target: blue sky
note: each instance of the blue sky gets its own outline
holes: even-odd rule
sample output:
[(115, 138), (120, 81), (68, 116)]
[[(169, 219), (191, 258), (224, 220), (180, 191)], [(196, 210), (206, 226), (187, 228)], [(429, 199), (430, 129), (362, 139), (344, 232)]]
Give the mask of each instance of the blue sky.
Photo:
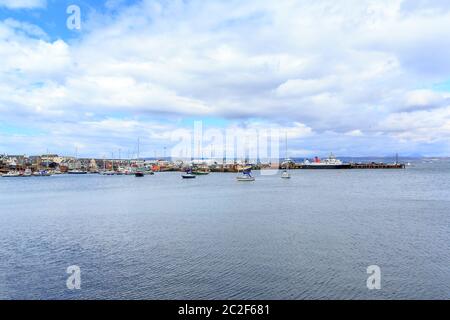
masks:
[[(246, 1), (116, 0), (101, 1), (31, 0), (0, 0), (0, 153), (37, 154), (49, 150), (54, 153), (73, 154), (76, 147), (83, 156), (103, 156), (119, 150), (134, 150), (137, 137), (141, 138), (144, 156), (162, 155), (165, 147), (172, 147), (171, 134), (178, 130), (191, 130), (194, 122), (201, 120), (206, 128), (274, 128), (289, 132), (289, 153), (293, 156), (322, 156), (331, 152), (344, 156), (390, 155), (398, 152), (403, 155), (450, 156), (450, 43), (450, 5), (447, 1), (429, 0), (320, 0), (284, 1), (250, 0)], [(81, 30), (68, 30), (66, 8), (73, 4), (81, 8)]]

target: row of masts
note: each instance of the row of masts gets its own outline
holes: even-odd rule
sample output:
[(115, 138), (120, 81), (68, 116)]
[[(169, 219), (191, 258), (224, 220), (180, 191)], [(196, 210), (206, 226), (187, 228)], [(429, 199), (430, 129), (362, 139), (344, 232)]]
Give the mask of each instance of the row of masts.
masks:
[[(285, 160), (289, 159), (288, 154), (288, 135), (286, 131), (285, 133)], [(140, 159), (140, 138), (138, 138), (137, 141), (137, 151), (136, 156), (137, 154), (136, 160), (139, 161)], [(395, 164), (399, 164), (399, 157), (398, 153), (396, 153), (395, 158)], [(75, 160), (79, 159), (78, 158), (78, 148), (76, 148), (75, 151)], [(164, 148), (164, 155), (163, 159), (167, 158), (166, 157), (166, 152), (167, 148), (165, 146)], [(121, 158), (121, 149), (118, 149), (119, 155), (119, 160), (123, 160)], [(288, 161), (286, 161), (286, 169), (289, 169), (289, 165)], [(114, 157), (114, 151), (110, 154), (113, 156), (111, 158), (113, 161)], [(130, 161), (130, 153), (128, 150), (128, 158)], [(156, 157), (156, 150), (155, 152), (155, 159)], [(202, 161), (203, 159), (203, 153), (202, 155)], [(48, 153), (48, 148), (47, 150), (47, 155)]]

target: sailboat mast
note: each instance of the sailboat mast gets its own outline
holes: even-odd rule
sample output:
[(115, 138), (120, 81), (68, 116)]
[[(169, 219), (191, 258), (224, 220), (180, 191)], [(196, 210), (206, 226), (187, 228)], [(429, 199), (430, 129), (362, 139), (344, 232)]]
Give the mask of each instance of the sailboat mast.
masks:
[(140, 138), (138, 138), (137, 153), (137, 159), (139, 162), (140, 154)]
[(286, 160), (288, 158), (287, 151), (288, 150), (287, 143), (287, 132), (285, 132), (285, 156)]
[(289, 169), (290, 164), (289, 163), (288, 161), (287, 163), (288, 156), (288, 152), (287, 137), (287, 130), (285, 133), (285, 153), (286, 165), (286, 169)]

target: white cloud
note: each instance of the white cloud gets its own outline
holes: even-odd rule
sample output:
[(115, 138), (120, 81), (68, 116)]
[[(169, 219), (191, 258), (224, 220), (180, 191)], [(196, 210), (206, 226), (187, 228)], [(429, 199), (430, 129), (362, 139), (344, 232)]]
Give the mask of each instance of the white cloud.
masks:
[(426, 111), (422, 110), (411, 112), (396, 113), (389, 116), (380, 123), (380, 129), (390, 134), (403, 141), (428, 142), (444, 141), (446, 146), (450, 140), (450, 106)]
[(360, 137), (364, 136), (363, 132), (361, 130), (357, 129), (355, 130), (350, 131), (344, 134), (347, 136), (354, 137)]
[(426, 109), (438, 107), (443, 105), (446, 101), (448, 94), (444, 94), (436, 92), (429, 90), (414, 90), (416, 91), (407, 92), (406, 95), (405, 107), (408, 109)]
[[(349, 143), (358, 140), (360, 148), (369, 148), (363, 144), (373, 135), (395, 142), (408, 140), (417, 141), (420, 134), (428, 136), (422, 141), (439, 141), (413, 128), (423, 121), (417, 111), (430, 111), (425, 114), (435, 136), (446, 137), (448, 127), (437, 119), (448, 104), (448, 94), (421, 89), (448, 80), (450, 46), (442, 40), (450, 36), (450, 11), (436, 2), (410, 1), (333, 0), (279, 2), (255, 0), (169, 2), (152, 0), (145, 0), (127, 7), (123, 1), (107, 1), (107, 8), (118, 11), (113, 15), (96, 13), (88, 14), (78, 41), (51, 40), (40, 27), (10, 19), (0, 22), (0, 108), (4, 119), (14, 121), (32, 118), (44, 128), (48, 121), (74, 121), (85, 130), (100, 135), (98, 128), (109, 132), (106, 126), (86, 125), (93, 122), (111, 121), (111, 115), (118, 113), (125, 119), (160, 118), (169, 117), (173, 124), (179, 117), (220, 118), (241, 123), (257, 122), (295, 129), (299, 136), (315, 137), (324, 134), (344, 146), (342, 151), (351, 150)], [(117, 122), (117, 130), (130, 136), (136, 134)], [(317, 146), (295, 146), (299, 150), (318, 150)]]
[(0, 0), (0, 7), (5, 7), (9, 9), (27, 9), (42, 8), (46, 6), (46, 0)]

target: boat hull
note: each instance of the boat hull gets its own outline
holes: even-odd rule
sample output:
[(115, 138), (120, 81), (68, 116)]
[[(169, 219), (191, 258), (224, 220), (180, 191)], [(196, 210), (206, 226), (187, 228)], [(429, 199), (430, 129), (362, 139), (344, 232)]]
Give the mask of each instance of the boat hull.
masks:
[(343, 169), (351, 169), (351, 165), (350, 164), (324, 165), (318, 164), (316, 165), (301, 165), (300, 164), (299, 169), (312, 170), (316, 170)]
[(196, 175), (201, 175), (199, 176), (204, 175), (208, 175), (211, 173), (207, 172), (194, 172), (191, 174)]
[(251, 182), (255, 181), (255, 178), (250, 178), (240, 177), (235, 178), (238, 180), (236, 181), (243, 182)]

